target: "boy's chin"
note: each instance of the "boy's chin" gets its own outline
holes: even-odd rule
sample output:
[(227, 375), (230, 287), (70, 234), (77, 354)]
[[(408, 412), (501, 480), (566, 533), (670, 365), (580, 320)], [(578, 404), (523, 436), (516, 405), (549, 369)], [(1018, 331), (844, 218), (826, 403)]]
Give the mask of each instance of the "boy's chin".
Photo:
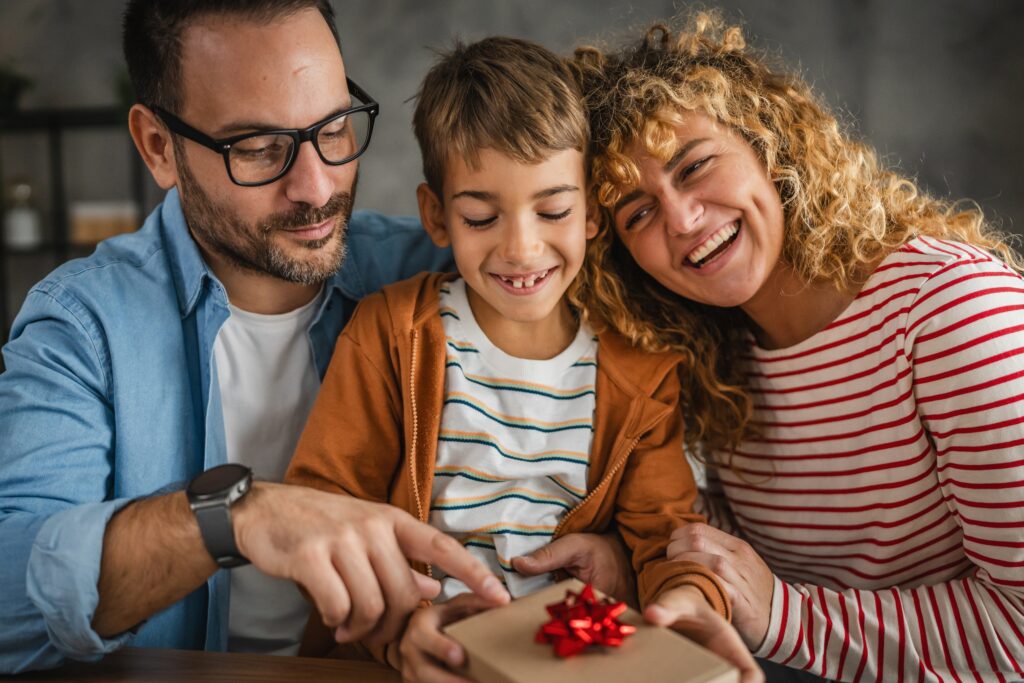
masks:
[(512, 322), (523, 324), (540, 323), (550, 319), (564, 299), (564, 293), (556, 297), (546, 292), (542, 292), (532, 296), (524, 297), (520, 301), (512, 300), (510, 295), (499, 295), (486, 297), (489, 305), (500, 317)]

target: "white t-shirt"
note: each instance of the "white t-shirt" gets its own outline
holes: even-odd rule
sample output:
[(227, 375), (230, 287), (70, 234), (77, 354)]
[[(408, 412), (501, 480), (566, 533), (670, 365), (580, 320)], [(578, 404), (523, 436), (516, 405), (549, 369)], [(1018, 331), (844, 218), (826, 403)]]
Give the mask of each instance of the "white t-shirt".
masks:
[[(593, 436), (597, 354), (597, 340), (589, 326), (582, 323), (572, 343), (556, 357), (546, 360), (528, 360), (511, 356), (492, 344), (475, 320), (466, 295), (465, 281), (458, 279), (441, 288), (440, 311), (447, 342), (444, 397), (432, 493), (430, 524), (454, 537), (503, 581), (513, 597), (525, 596), (553, 583), (549, 573), (534, 577), (520, 576), (511, 566), (511, 558), (530, 553), (549, 542), (563, 516), (583, 500), (587, 492), (587, 472)], [(441, 602), (468, 590), (464, 584), (435, 570), (435, 575), (442, 580)]]
[[(310, 304), (281, 315), (263, 315), (246, 312), (231, 305), (231, 315), (220, 330), (214, 345), (214, 357), (222, 404), (228, 462), (248, 465), (258, 479), (278, 482), (282, 480), (320, 386), (307, 333), (321, 299), (318, 295)], [(228, 651), (295, 655), (310, 611), (309, 605), (292, 582), (267, 576), (251, 565), (231, 570), (231, 585)]]

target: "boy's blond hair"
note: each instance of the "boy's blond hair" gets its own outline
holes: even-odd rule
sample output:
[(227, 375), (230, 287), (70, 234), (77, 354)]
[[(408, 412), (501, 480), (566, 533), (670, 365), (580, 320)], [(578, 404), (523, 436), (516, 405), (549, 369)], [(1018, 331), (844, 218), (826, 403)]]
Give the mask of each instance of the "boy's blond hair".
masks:
[(491, 148), (524, 163), (537, 163), (556, 151), (572, 149), (585, 153), (589, 142), (589, 127), (580, 91), (565, 61), (542, 46), (525, 40), (503, 37), (490, 37), (469, 45), (458, 42), (449, 52), (444, 52), (426, 76), (418, 94), (413, 126), (421, 149), (425, 179), (432, 191), (443, 200), (443, 176), (450, 155), (460, 155), (472, 168), (478, 165), (480, 149)]

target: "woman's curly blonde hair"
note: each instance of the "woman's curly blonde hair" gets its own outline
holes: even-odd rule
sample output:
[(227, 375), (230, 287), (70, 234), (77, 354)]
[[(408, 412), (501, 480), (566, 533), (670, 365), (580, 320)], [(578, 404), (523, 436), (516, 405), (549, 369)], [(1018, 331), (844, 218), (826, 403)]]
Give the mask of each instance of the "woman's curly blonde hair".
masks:
[(727, 25), (718, 11), (696, 13), (679, 32), (662, 23), (651, 27), (637, 44), (612, 54), (590, 47), (577, 48), (572, 64), (585, 96), (591, 127), (591, 194), (601, 208), (601, 228), (591, 243), (572, 298), (590, 316), (608, 323), (644, 350), (681, 352), (688, 361), (681, 375), (689, 446), (727, 447), (747, 436), (753, 403), (744, 388), (741, 355), (749, 343), (748, 320), (739, 309), (721, 309), (689, 301), (664, 288), (637, 265), (614, 232), (610, 210), (626, 190), (639, 184), (639, 171), (627, 152), (636, 142), (655, 157), (666, 161), (676, 150), (674, 127), (691, 111), (700, 112), (733, 128), (752, 146), (776, 187), (783, 204), (785, 225), (782, 258), (806, 283), (830, 282), (842, 290), (856, 291), (874, 264), (918, 234), (964, 241), (994, 252), (1020, 271), (1022, 263), (1002, 235), (987, 224), (976, 204), (940, 200), (927, 195), (911, 180), (881, 166), (872, 148), (849, 137), (800, 76), (771, 68), (768, 58), (748, 48), (740, 27)]

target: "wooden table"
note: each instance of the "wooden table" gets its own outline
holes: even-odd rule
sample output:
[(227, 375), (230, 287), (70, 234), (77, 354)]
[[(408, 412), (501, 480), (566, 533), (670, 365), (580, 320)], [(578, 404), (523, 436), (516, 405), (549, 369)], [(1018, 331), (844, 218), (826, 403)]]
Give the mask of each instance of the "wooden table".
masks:
[(104, 683), (124, 682), (129, 683), (233, 683), (237, 682), (310, 683), (400, 683), (401, 678), (397, 672), (376, 663), (232, 653), (220, 653), (157, 649), (126, 648), (94, 664), (71, 663), (56, 670), (24, 674), (8, 680)]

